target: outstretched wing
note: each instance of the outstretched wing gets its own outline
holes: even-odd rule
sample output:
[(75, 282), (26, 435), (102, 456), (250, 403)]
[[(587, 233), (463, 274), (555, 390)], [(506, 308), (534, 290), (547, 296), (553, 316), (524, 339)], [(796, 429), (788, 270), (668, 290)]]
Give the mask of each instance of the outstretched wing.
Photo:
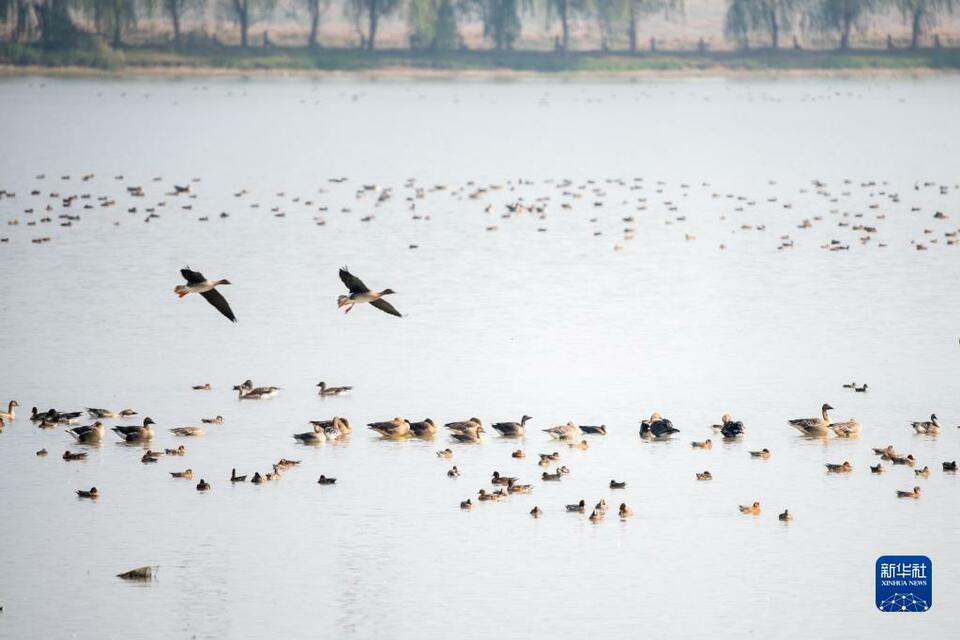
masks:
[(192, 270), (188, 267), (186, 267), (180, 270), (183, 277), (188, 283), (193, 284), (204, 282), (206, 280), (204, 276), (200, 273)]
[(232, 322), (237, 322), (236, 318), (225, 298), (215, 289), (212, 289), (201, 294), (206, 300)]
[(369, 291), (369, 288), (358, 278), (348, 271), (347, 267), (342, 267), (339, 271), (339, 276), (340, 278), (349, 290), (351, 294), (361, 293), (365, 293)]
[(370, 304), (384, 312), (397, 317), (402, 317), (402, 315), (388, 302), (382, 298), (372, 301)]

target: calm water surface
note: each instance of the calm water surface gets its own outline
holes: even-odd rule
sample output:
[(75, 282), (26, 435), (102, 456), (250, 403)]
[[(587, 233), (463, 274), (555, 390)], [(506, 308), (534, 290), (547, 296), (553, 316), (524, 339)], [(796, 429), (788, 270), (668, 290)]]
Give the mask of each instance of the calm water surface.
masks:
[[(945, 244), (960, 224), (956, 163), (960, 78), (931, 79), (459, 83), (225, 79), (113, 80), (4, 79), (0, 85), (0, 187), (17, 195), (0, 200), (0, 279), (3, 283), (0, 402), (18, 398), (22, 414), (0, 434), (0, 637), (489, 637), (617, 637), (654, 630), (657, 636), (943, 637), (960, 623), (959, 477), (941, 472), (941, 461), (960, 458), (958, 246)], [(72, 440), (60, 429), (39, 430), (26, 418), (31, 408), (133, 407), (159, 423), (154, 449), (186, 444), (188, 455), (143, 466), (139, 449), (116, 444), (111, 434), (80, 463), (59, 459)], [(882, 554), (928, 554), (935, 564), (934, 608), (924, 615), (883, 615), (873, 608), (873, 562)], [(390, 417), (511, 420), (534, 415), (527, 438), (458, 446), (442, 433), (433, 441), (385, 442), (361, 427)], [(345, 317), (334, 307), (343, 263), (376, 288), (392, 287), (402, 320), (360, 307)], [(224, 290), (241, 322), (232, 326), (196, 296), (178, 301), (171, 291), (184, 264), (234, 282)], [(813, 416), (824, 401), (865, 425), (859, 441), (805, 440), (786, 425), (787, 418)], [(462, 512), (457, 504), (486, 486), (494, 469), (535, 484), (535, 492)], [(591, 438), (589, 451), (565, 450), (539, 430), (568, 420), (607, 425), (611, 435)], [(307, 449), (289, 436), (336, 414), (360, 426), (349, 440)], [(637, 516), (595, 525), (562, 507), (580, 499), (629, 503)], [(932, 468), (927, 480), (900, 466), (873, 476), (871, 447), (889, 444)], [(747, 423), (745, 441), (693, 451), (725, 411)], [(230, 485), (229, 472), (264, 472), (281, 456), (304, 461), (277, 483)], [(637, 422), (654, 410), (668, 416), (682, 432), (671, 442), (641, 442)], [(560, 483), (541, 483), (535, 453), (557, 450), (573, 472)], [(245, 378), (283, 388), (273, 401), (239, 402), (229, 387)], [(203, 438), (177, 439), (166, 430), (220, 413), (226, 421)], [(938, 439), (913, 435), (908, 423), (935, 412), (946, 427)], [(113, 575), (145, 564), (161, 566), (157, 581), (127, 584)], [(312, 386), (319, 380), (356, 386), (349, 396), (321, 400)], [(73, 491), (95, 485), (103, 495), (98, 502), (76, 500)], [(852, 462), (851, 475), (826, 475), (824, 462)], [(762, 516), (743, 517), (735, 506), (758, 500)], [(516, 201), (546, 209), (500, 217)], [(917, 502), (893, 497), (917, 483), (924, 493)], [(188, 184), (196, 198), (167, 195), (175, 184)], [(870, 383), (867, 395), (842, 389), (851, 380)], [(748, 449), (772, 450), (769, 461), (750, 460)], [(340, 479), (334, 488), (316, 485), (320, 473)], [(786, 507), (797, 519), (786, 527), (775, 516)], [(611, 477), (629, 482), (624, 492), (606, 489)], [(200, 476), (214, 484), (206, 495), (193, 489)], [(61, 213), (81, 215), (70, 227), (59, 227)], [(453, 462), (434, 456), (447, 445), (456, 450)], [(693, 473), (706, 469), (717, 479), (698, 484)], [(190, 466), (193, 483), (168, 477)], [(61, 197), (89, 193), (64, 210)], [(134, 199), (124, 189), (137, 184), (147, 195)]]

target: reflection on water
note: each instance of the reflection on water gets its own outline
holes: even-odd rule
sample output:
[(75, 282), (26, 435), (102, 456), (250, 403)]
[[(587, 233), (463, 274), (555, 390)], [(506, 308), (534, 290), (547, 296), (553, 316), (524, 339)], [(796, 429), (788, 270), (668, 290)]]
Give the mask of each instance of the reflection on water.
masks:
[[(953, 117), (960, 81), (887, 79), (877, 80), (685, 81), (641, 83), (373, 83), (293, 81), (11, 79), (0, 84), (0, 136), (16, 153), (0, 156), (0, 188), (17, 193), (0, 201), (0, 234), (0, 278), (4, 283), (0, 402), (17, 397), (25, 410), (0, 435), (0, 550), (0, 626), (5, 636), (255, 637), (303, 635), (303, 629), (354, 637), (478, 636), (615, 635), (643, 627), (671, 637), (785, 632), (824, 636), (942, 632), (956, 624), (957, 581), (938, 579), (936, 605), (924, 616), (881, 616), (873, 611), (873, 562), (883, 553), (923, 553), (947, 571), (958, 559), (957, 476), (939, 470), (958, 455), (956, 251), (947, 241), (959, 223), (950, 157), (959, 140)], [(26, 419), (30, 408), (134, 407), (141, 415), (105, 424), (136, 424), (147, 414), (157, 422), (153, 450), (186, 445), (187, 455), (142, 465), (143, 445), (122, 445), (109, 430), (101, 447), (77, 447), (60, 427), (41, 431)], [(531, 414), (526, 437), (463, 445), (440, 433), (433, 441), (382, 442), (361, 425), (390, 418), (515, 420)], [(372, 286), (392, 286), (402, 320), (362, 306), (345, 316), (335, 308), (344, 263)], [(177, 270), (186, 264), (235, 283), (223, 291), (241, 322), (232, 326), (198, 297), (176, 300)], [(824, 401), (865, 425), (859, 440), (803, 439), (785, 424), (788, 418), (814, 416)], [(487, 487), (493, 469), (535, 484), (534, 492), (460, 511), (459, 502)], [(585, 452), (561, 447), (540, 430), (570, 420), (609, 427)], [(349, 417), (354, 435), (316, 447), (297, 445), (290, 435), (334, 414)], [(580, 499), (630, 504), (636, 516), (594, 525), (562, 508)], [(873, 476), (871, 447), (890, 444), (932, 468), (927, 480), (900, 466)], [(657, 410), (682, 430), (673, 442), (641, 442), (638, 422)], [(278, 482), (230, 484), (230, 470), (265, 473), (280, 457), (303, 460)], [(244, 379), (283, 388), (275, 400), (241, 403), (229, 388)], [(541, 482), (536, 453), (558, 450), (572, 473), (559, 482)], [(727, 411), (748, 426), (744, 442), (718, 442), (711, 426)], [(220, 414), (226, 419), (201, 438), (176, 438), (168, 430)], [(114, 574), (145, 564), (160, 565), (159, 578), (146, 585), (122, 582)], [(946, 427), (939, 437), (915, 436), (908, 425), (936, 411)], [(68, 210), (81, 219), (60, 228), (61, 195), (91, 193)], [(314, 385), (319, 380), (356, 387), (349, 395), (319, 399)], [(846, 460), (854, 473), (828, 475), (822, 465)], [(893, 496), (917, 483), (924, 491), (917, 502)], [(764, 511), (753, 519), (735, 509), (756, 499)], [(501, 217), (517, 201), (546, 208)], [(73, 490), (94, 486), (99, 500), (76, 500)], [(59, 459), (67, 449), (89, 451), (83, 462)], [(870, 383), (866, 395), (841, 388), (851, 380)], [(192, 198), (164, 194), (191, 180)], [(693, 450), (688, 442), (709, 437), (713, 450)], [(770, 460), (752, 460), (746, 451), (767, 447)], [(339, 479), (334, 487), (315, 484), (320, 473)], [(775, 518), (786, 507), (796, 516), (788, 526)], [(202, 476), (214, 486), (203, 495), (193, 488)], [(448, 445), (456, 452), (449, 462), (434, 454)], [(167, 475), (189, 467), (190, 482)], [(46, 213), (58, 222), (26, 226)], [(825, 250), (835, 238), (850, 250)], [(124, 192), (142, 184), (144, 199)], [(694, 480), (706, 468), (714, 481)]]

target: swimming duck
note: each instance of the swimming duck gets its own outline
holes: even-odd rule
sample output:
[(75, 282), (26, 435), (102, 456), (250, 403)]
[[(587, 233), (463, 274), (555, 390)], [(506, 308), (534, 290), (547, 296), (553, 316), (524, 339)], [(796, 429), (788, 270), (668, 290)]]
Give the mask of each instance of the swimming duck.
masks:
[(863, 385), (855, 386), (854, 387), (854, 391), (858, 393), (866, 393), (868, 390), (868, 386), (865, 382)]
[(563, 475), (567, 475), (571, 473), (568, 467), (564, 466), (560, 466), (557, 470), (557, 472)]
[(145, 417), (142, 426), (116, 426), (111, 429), (120, 436), (124, 440), (128, 442), (148, 441), (152, 439), (154, 435), (154, 431), (152, 427), (155, 423), (150, 417)]
[(378, 432), (385, 438), (396, 439), (402, 438), (408, 436), (410, 432), (410, 422), (400, 417), (396, 417), (391, 421), (377, 422), (368, 424), (369, 428)]
[(194, 437), (203, 436), (207, 433), (203, 428), (196, 426), (189, 426), (185, 427), (173, 428), (169, 430), (177, 436), (188, 437)]
[(589, 447), (587, 440), (582, 440), (578, 443), (569, 443), (567, 446), (572, 449), (587, 450)]
[(68, 461), (82, 460), (86, 458), (87, 454), (86, 452), (80, 452), (76, 453), (68, 451), (65, 451), (62, 457), (63, 460)]
[(147, 450), (141, 458), (141, 462), (145, 464), (156, 463), (160, 460), (158, 459), (164, 454), (150, 450)]
[(455, 464), (452, 468), (447, 471), (447, 476), (453, 478), (459, 477), (460, 473), (457, 466)]
[(417, 422), (410, 422), (410, 428), (414, 435), (418, 437), (429, 438), (436, 434), (437, 428), (433, 420), (429, 418), (425, 418), (424, 420)]
[(292, 468), (301, 464), (301, 460), (292, 460), (284, 458), (281, 458), (274, 466), (276, 469), (285, 470)]
[(712, 425), (713, 429), (720, 432), (725, 439), (732, 439), (740, 437), (745, 434), (745, 429), (743, 423), (740, 421), (734, 421), (732, 417), (728, 412), (721, 417), (721, 424), (717, 425)]
[(827, 463), (825, 465), (828, 473), (848, 473), (852, 471), (852, 467), (849, 461), (845, 461), (841, 464), (837, 464)]
[(558, 470), (553, 473), (543, 472), (542, 475), (542, 481), (557, 481), (561, 480), (563, 474)]
[(826, 403), (821, 406), (821, 417), (817, 418), (794, 419), (788, 421), (789, 424), (805, 435), (817, 436), (822, 435), (826, 435), (829, 431), (830, 419), (829, 421), (828, 411), (834, 408), (830, 405)]
[(761, 511), (759, 502), (755, 502), (749, 506), (740, 505), (739, 509), (741, 513), (752, 515), (758, 515)]
[(529, 484), (519, 484), (516, 480), (511, 478), (507, 486), (508, 494), (516, 493), (527, 494), (532, 492), (533, 486)]
[(878, 474), (883, 473), (885, 470), (881, 463), (876, 464), (875, 466), (871, 465), (870, 468), (871, 473)]
[(606, 499), (602, 499), (595, 505), (595, 509), (600, 511), (604, 513), (607, 511), (607, 504), (605, 500)]
[(318, 395), (323, 396), (333, 396), (342, 394), (352, 390), (353, 386), (328, 387), (325, 381), (321, 381), (316, 385), (319, 389)]
[(484, 489), (480, 489), (478, 493), (478, 499), (481, 501), (494, 501), (499, 500), (502, 496), (499, 492), (487, 493)]
[(626, 481), (617, 481), (612, 479), (609, 484), (609, 489), (625, 489), (627, 484)]
[(10, 400), (8, 404), (8, 408), (6, 412), (0, 412), (0, 419), (11, 422), (15, 420), (16, 417), (15, 408), (20, 406), (18, 401), (14, 400)]
[(346, 418), (341, 418), (336, 416), (329, 420), (317, 421), (309, 421), (314, 428), (315, 433), (322, 431), (325, 435), (326, 439), (334, 439), (348, 435), (352, 432), (352, 428)]
[(929, 421), (917, 422), (912, 422), (911, 424), (917, 434), (936, 435), (940, 433), (940, 427), (938, 419), (935, 414), (931, 414)]
[(48, 452), (44, 447), (36, 452), (37, 457), (42, 457), (48, 455)]
[(749, 453), (751, 457), (767, 459), (772, 455), (768, 449), (765, 448), (759, 451), (750, 451)]
[(594, 509), (589, 516), (589, 520), (594, 523), (598, 523), (602, 521), (605, 517), (605, 513), (596, 509)]
[(213, 281), (206, 278), (199, 272), (193, 271), (186, 267), (180, 271), (183, 278), (187, 281), (187, 285), (177, 285), (174, 290), (180, 299), (193, 292), (199, 294), (234, 324), (237, 320), (225, 298), (216, 290), (216, 286), (233, 284), (228, 280), (224, 279)]
[(572, 422), (567, 422), (566, 424), (556, 426), (542, 430), (555, 439), (570, 439), (579, 436), (581, 433), (579, 426)]
[(192, 479), (192, 469), (187, 469), (180, 472), (170, 472), (170, 474), (173, 478)]
[(98, 408), (86, 408), (86, 410), (91, 417), (109, 419), (114, 418), (129, 417), (137, 414), (137, 412), (131, 409), (125, 409), (118, 412), (113, 410)]
[(915, 463), (915, 459), (912, 454), (908, 454), (905, 456), (894, 456), (889, 460), (895, 465), (908, 465), (912, 467)]
[(197, 490), (202, 492), (204, 491), (208, 491), (211, 487), (212, 486), (203, 479), (202, 478), (198, 484), (197, 484), (196, 488)]
[(511, 456), (512, 458), (521, 459), (525, 458), (525, 454), (523, 450), (519, 449), (513, 452), (512, 452)]
[(923, 467), (925, 468), (920, 469), (916, 469), (914, 470), (915, 476), (922, 477), (929, 477), (929, 470), (928, 466)]
[(539, 456), (540, 460), (538, 464), (541, 466), (547, 466), (553, 462), (560, 459), (560, 456), (559, 452), (552, 452), (554, 453), (546, 454), (540, 453)]
[(224, 420), (223, 416), (218, 415), (213, 418), (201, 418), (202, 423), (207, 424), (223, 424)]
[(784, 512), (780, 513), (778, 517), (779, 521), (787, 522), (791, 521), (793, 518), (792, 514), (790, 514), (788, 509), (785, 509)]
[(854, 418), (852, 418), (845, 422), (832, 423), (827, 426), (835, 433), (837, 437), (846, 438), (853, 438), (859, 436), (862, 430), (862, 425)]
[(712, 473), (708, 470), (703, 471), (705, 472), (700, 473), (696, 473), (696, 479), (699, 481), (708, 481), (712, 480)]
[(585, 511), (585, 500), (581, 499), (578, 503), (574, 504), (570, 504), (566, 505), (566, 512), (574, 512), (581, 513)]
[(649, 419), (641, 422), (640, 437), (647, 439), (666, 439), (671, 437), (673, 433), (678, 433), (679, 429), (674, 428), (671, 421), (661, 417), (660, 413), (654, 412)]
[(523, 415), (520, 422), (505, 422), (495, 423), (491, 425), (493, 429), (500, 433), (503, 437), (514, 437), (523, 436), (525, 433), (525, 423), (533, 418), (527, 415)]
[(97, 499), (100, 496), (96, 487), (91, 487), (90, 490), (76, 490), (76, 493), (79, 498)]
[(535, 518), (538, 518), (542, 516), (543, 512), (538, 506), (536, 506), (530, 511), (530, 515)]
[(386, 289), (380, 292), (372, 291), (358, 278), (349, 272), (347, 267), (342, 267), (339, 271), (340, 278), (349, 291), (349, 295), (342, 295), (338, 297), (338, 308), (346, 307), (345, 313), (349, 313), (355, 304), (369, 303), (374, 307), (388, 314), (398, 317), (403, 317), (390, 303), (383, 299), (383, 296), (396, 293), (391, 289)]
[(450, 434), (452, 438), (460, 442), (471, 443), (477, 443), (481, 442), (481, 436), (480, 434), (484, 432), (484, 427), (477, 425), (473, 428), (466, 428), (461, 431), (455, 431)]
[(455, 432), (462, 432), (468, 430), (473, 430), (482, 425), (482, 421), (476, 417), (472, 417), (467, 420), (445, 423), (443, 427)]
[(186, 450), (184, 445), (180, 445), (180, 446), (174, 449), (165, 449), (164, 452), (167, 455), (177, 456), (181, 456), (185, 455)]
[(692, 441), (691, 444), (692, 448), (710, 449), (712, 448), (712, 443), (711, 439), (707, 439), (702, 442), (696, 441)]
[(874, 454), (882, 456), (886, 458), (892, 457), (895, 453), (893, 445), (889, 445), (884, 448), (873, 448)]
[(945, 460), (942, 464), (943, 471), (948, 472), (953, 472), (957, 471), (957, 461), (947, 462)]
[(247, 475), (237, 475), (234, 467), (231, 471), (231, 475), (230, 480), (232, 483), (239, 482), (245, 482)]
[(461, 501), (460, 506), (461, 509), (468, 510), (472, 508), (472, 503), (471, 499), (468, 499), (464, 501)]
[(627, 503), (621, 503), (620, 507), (619, 505), (618, 516), (621, 518), (626, 518), (634, 515), (634, 511), (625, 504)]
[(318, 480), (318, 484), (325, 485), (332, 485), (336, 483), (337, 478), (330, 478), (325, 476), (322, 473)]
[(322, 427), (314, 424), (314, 431), (293, 434), (294, 439), (305, 444), (319, 444), (324, 443), (327, 439), (326, 434)]
[(66, 430), (66, 432), (73, 436), (78, 443), (89, 444), (95, 444), (101, 442), (103, 436), (105, 431), (104, 425), (98, 421), (91, 425), (75, 427)]
[(607, 430), (604, 424), (599, 425), (579, 425), (580, 430), (585, 434), (598, 435), (607, 435)]
[(915, 486), (912, 491), (907, 491), (897, 490), (896, 494), (898, 498), (909, 498), (918, 499), (920, 496), (921, 490), (919, 486)]
[(506, 477), (501, 475), (498, 471), (494, 471), (492, 475), (491, 483), (495, 485), (508, 485), (512, 482), (516, 482), (517, 478), (513, 477)]
[(273, 471), (265, 473), (265, 479), (269, 481), (277, 481), (282, 478), (282, 472), (277, 465), (273, 465)]
[(192, 388), (194, 390), (211, 390), (212, 388), (211, 384), (209, 383), (205, 383), (203, 384), (197, 385), (193, 385)]
[(253, 387), (252, 380), (246, 380), (243, 384), (234, 386), (233, 390), (238, 391), (238, 399), (247, 399), (256, 400), (273, 398), (278, 394), (279, 388), (274, 386), (260, 387)]
[(258, 472), (255, 472), (251, 480), (252, 485), (253, 484), (260, 484), (264, 482), (263, 476)]
[(436, 455), (440, 458), (445, 459), (449, 459), (453, 458), (453, 451), (447, 447), (446, 449), (442, 450), (436, 452)]

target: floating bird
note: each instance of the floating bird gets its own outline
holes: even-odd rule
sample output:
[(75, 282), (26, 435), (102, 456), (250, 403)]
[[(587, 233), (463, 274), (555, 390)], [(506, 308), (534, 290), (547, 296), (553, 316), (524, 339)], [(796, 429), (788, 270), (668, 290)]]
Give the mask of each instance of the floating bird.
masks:
[(829, 474), (830, 473), (848, 473), (852, 471), (852, 466), (849, 461), (845, 461), (841, 464), (826, 463), (825, 466)]
[(758, 515), (761, 511), (759, 502), (754, 502), (753, 504), (748, 506), (740, 505), (739, 509), (741, 513), (752, 515)]
[(868, 386), (865, 382), (863, 385), (857, 386), (854, 387), (854, 391), (858, 393), (866, 393), (868, 390)]
[(319, 478), (317, 483), (323, 485), (332, 485), (336, 483), (337, 479), (333, 478), (326, 477), (325, 475), (321, 474)]
[(574, 512), (581, 513), (585, 511), (585, 500), (581, 499), (577, 504), (570, 504), (566, 505), (566, 512)]
[(770, 458), (771, 452), (766, 448), (758, 451), (750, 451), (749, 453), (751, 457), (766, 459)]
[(248, 379), (241, 384), (233, 387), (233, 390), (238, 391), (239, 399), (251, 399), (255, 400), (271, 398), (277, 395), (280, 387), (272, 386), (254, 387), (252, 381)]
[(511, 453), (511, 458), (521, 459), (525, 458), (525, 452), (521, 449), (519, 449)]
[(321, 381), (316, 385), (319, 389), (318, 395), (323, 396), (333, 396), (342, 394), (352, 390), (353, 386), (328, 387), (325, 381)]
[(426, 418), (422, 421), (410, 423), (410, 430), (418, 437), (430, 438), (437, 433), (437, 426), (431, 418)]
[(477, 427), (482, 426), (482, 421), (476, 417), (472, 417), (465, 421), (460, 421), (445, 423), (444, 427), (455, 432), (462, 432), (466, 430), (475, 430)]
[(871, 473), (878, 474), (883, 473), (885, 470), (881, 463), (876, 464), (875, 466), (871, 465), (870, 468)]
[(898, 498), (909, 498), (918, 499), (920, 496), (921, 490), (919, 486), (915, 486), (912, 491), (897, 490), (896, 494)]
[(476, 426), (463, 428), (464, 429), (458, 431), (456, 430), (451, 433), (451, 437), (460, 442), (471, 443), (477, 443), (481, 442), (481, 433), (485, 432), (484, 428), (479, 424), (474, 425)]
[(208, 491), (211, 487), (212, 486), (203, 479), (202, 478), (198, 484), (197, 484), (196, 488), (197, 490), (202, 492), (204, 491)]
[(71, 461), (82, 460), (87, 457), (87, 452), (81, 452), (75, 453), (68, 450), (63, 453), (62, 459), (66, 461)]
[(448, 448), (443, 450), (437, 451), (436, 455), (443, 459), (448, 459), (453, 458), (453, 451)]
[(313, 431), (301, 433), (293, 434), (294, 439), (295, 439), (306, 444), (319, 444), (324, 443), (327, 439), (325, 431), (320, 425), (314, 425)]
[(192, 479), (192, 469), (188, 469), (178, 472), (170, 472), (170, 474), (173, 478)]
[(605, 425), (601, 424), (602, 425), (579, 425), (580, 429), (584, 434), (599, 435), (607, 435), (607, 430)]
[(831, 405), (824, 403), (821, 409), (821, 417), (817, 418), (793, 419), (788, 421), (790, 425), (805, 435), (826, 435), (829, 431), (830, 419), (829, 421), (828, 411), (834, 409)]
[(713, 479), (710, 470), (706, 470), (701, 473), (696, 473), (696, 479), (699, 481), (709, 481)]
[(86, 410), (91, 417), (96, 418), (105, 418), (103, 419), (126, 417), (137, 415), (137, 412), (131, 409), (125, 409), (118, 412), (111, 410), (99, 408), (87, 408)]
[(170, 429), (171, 432), (178, 436), (187, 437), (203, 436), (208, 433), (201, 427), (195, 426), (188, 426), (186, 427), (179, 427)]
[(779, 521), (787, 522), (791, 521), (793, 518), (792, 514), (789, 513), (789, 510), (785, 509), (784, 512), (780, 513), (778, 517)]
[(538, 518), (542, 516), (543, 512), (538, 506), (536, 506), (530, 511), (530, 515), (535, 518)]
[(503, 422), (491, 424), (491, 427), (505, 437), (514, 437), (523, 436), (525, 432), (525, 423), (533, 418), (527, 415), (523, 415), (520, 422)]
[(447, 471), (447, 476), (453, 478), (459, 477), (460, 473), (457, 466), (455, 464), (451, 469)]
[(646, 439), (669, 439), (674, 433), (678, 433), (679, 429), (674, 428), (670, 420), (662, 418), (658, 412), (653, 412), (649, 419), (641, 422), (640, 436)]
[(186, 451), (184, 444), (174, 449), (165, 449), (164, 451), (165, 455), (177, 456), (181, 456), (185, 455)]
[(597, 509), (594, 509), (589, 516), (589, 520), (595, 524), (601, 522), (605, 516), (604, 512)]
[(720, 432), (725, 439), (732, 439), (740, 437), (745, 434), (745, 429), (743, 423), (739, 421), (734, 421), (731, 415), (727, 413), (722, 416), (720, 425), (712, 425), (713, 429)]
[(472, 508), (472, 503), (471, 499), (468, 499), (464, 501), (461, 501), (460, 506), (460, 508), (464, 510), (468, 510)]
[[(48, 451), (44, 447), (36, 452), (36, 456), (41, 457), (48, 455)], [(945, 470), (947, 470), (946, 467)]]
[(230, 480), (232, 483), (239, 482), (245, 482), (247, 475), (237, 475), (234, 467), (231, 471), (231, 475)]
[(120, 436), (124, 440), (128, 442), (146, 441), (152, 439), (154, 432), (151, 425), (156, 423), (149, 417), (145, 417), (142, 426), (116, 426), (111, 429)]
[(712, 442), (710, 438), (706, 440), (701, 442), (697, 441), (692, 441), (690, 445), (694, 448), (705, 449), (712, 449)]
[(854, 418), (852, 418), (845, 422), (832, 423), (827, 426), (835, 433), (837, 437), (846, 438), (853, 438), (859, 436), (862, 430), (862, 425)]
[(105, 430), (104, 425), (98, 421), (91, 425), (75, 427), (66, 430), (69, 434), (75, 438), (78, 443), (89, 444), (95, 444), (101, 442)]
[(619, 518), (625, 518), (635, 515), (632, 509), (625, 504), (627, 503), (621, 503), (619, 507), (618, 514)]
[(509, 494), (517, 493), (526, 494), (531, 493), (533, 489), (533, 486), (529, 484), (521, 484), (517, 482), (515, 478), (510, 478), (507, 486)]
[(553, 473), (543, 472), (541, 477), (543, 481), (557, 481), (561, 480), (563, 474), (558, 470)]
[(369, 428), (376, 431), (386, 438), (395, 439), (406, 437), (410, 432), (410, 422), (400, 417), (396, 417), (391, 421), (368, 423)]
[(223, 424), (224, 420), (223, 416), (218, 415), (213, 418), (201, 418), (202, 423), (207, 424)]
[(88, 490), (76, 490), (76, 493), (79, 498), (95, 499), (99, 497), (98, 491), (96, 487), (92, 487)]
[(492, 476), (491, 483), (495, 485), (509, 485), (517, 481), (517, 477), (507, 477), (503, 476), (497, 471), (493, 471)]
[(8, 408), (6, 412), (0, 412), (0, 419), (7, 421), (14, 421), (16, 417), (15, 408), (20, 406), (18, 401), (14, 400), (10, 400), (8, 404)]
[(917, 434), (934, 435), (939, 434), (941, 428), (937, 417), (935, 414), (931, 414), (929, 421), (917, 422), (912, 422), (911, 424)]
[(581, 430), (578, 425), (570, 421), (565, 424), (556, 426), (542, 430), (555, 439), (571, 439), (581, 435)]
[(237, 322), (236, 318), (225, 298), (216, 290), (216, 286), (233, 284), (228, 280), (224, 279), (212, 281), (205, 278), (201, 273), (194, 271), (187, 267), (180, 271), (187, 283), (186, 285), (177, 285), (174, 290), (180, 299), (191, 293), (197, 293), (201, 295), (223, 315), (232, 322)]
[(944, 472), (953, 472), (957, 471), (957, 461), (946, 462), (946, 461), (942, 463), (942, 467)]
[(349, 313), (355, 304), (368, 303), (386, 313), (399, 317), (403, 317), (390, 303), (383, 299), (383, 296), (396, 293), (390, 288), (378, 292), (372, 291), (358, 278), (348, 271), (347, 266), (339, 270), (339, 277), (349, 290), (349, 295), (342, 295), (338, 297), (338, 308), (346, 306), (345, 313)]
[(212, 388), (211, 384), (209, 383), (205, 383), (203, 384), (191, 386), (193, 390), (211, 390)]
[(611, 479), (609, 486), (610, 489), (625, 489), (627, 484), (626, 481), (618, 481)]

